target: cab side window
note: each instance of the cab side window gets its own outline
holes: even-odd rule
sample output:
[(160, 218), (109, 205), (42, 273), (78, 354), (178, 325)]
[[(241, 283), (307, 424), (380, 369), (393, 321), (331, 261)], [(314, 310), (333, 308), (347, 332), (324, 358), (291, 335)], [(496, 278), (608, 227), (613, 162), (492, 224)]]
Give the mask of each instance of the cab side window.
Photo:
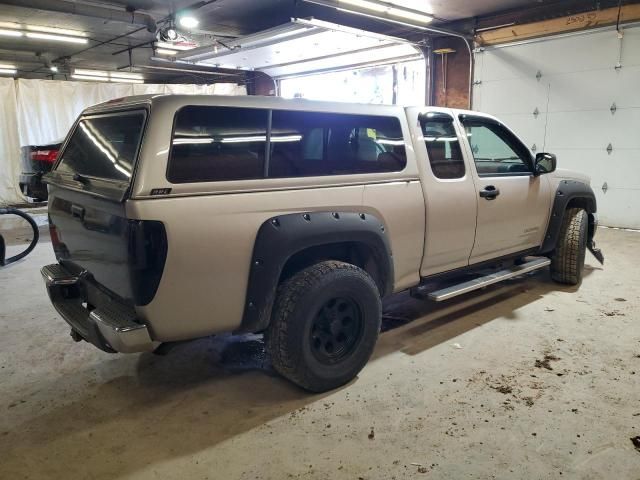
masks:
[(431, 113), (421, 117), (421, 124), (423, 136), (427, 149), (429, 160), (433, 174), (440, 179), (456, 179), (464, 177), (465, 173), (465, 166), (458, 138), (453, 123), (453, 118), (445, 114)]
[(465, 128), (468, 140), (474, 159), (477, 171), (479, 176), (495, 176), (526, 175), (531, 172), (531, 156), (527, 148), (506, 129), (497, 123), (480, 119), (461, 118), (462, 122)]

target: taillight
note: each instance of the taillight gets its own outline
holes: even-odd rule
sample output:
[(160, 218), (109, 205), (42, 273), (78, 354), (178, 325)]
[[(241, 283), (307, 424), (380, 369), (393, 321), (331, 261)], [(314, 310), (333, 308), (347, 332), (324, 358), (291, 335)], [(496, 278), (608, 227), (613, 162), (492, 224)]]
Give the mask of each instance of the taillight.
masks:
[(41, 161), (49, 163), (53, 163), (56, 161), (59, 150), (37, 150), (31, 152), (31, 159), (34, 161)]

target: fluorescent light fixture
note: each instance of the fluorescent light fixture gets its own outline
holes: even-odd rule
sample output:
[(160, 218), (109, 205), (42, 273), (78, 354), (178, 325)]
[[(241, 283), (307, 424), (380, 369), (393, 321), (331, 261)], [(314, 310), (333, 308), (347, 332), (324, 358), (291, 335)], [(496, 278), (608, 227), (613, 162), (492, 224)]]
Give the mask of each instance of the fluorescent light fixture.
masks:
[(58, 41), (72, 43), (84, 44), (88, 43), (87, 38), (66, 36), (47, 33), (27, 32), (26, 35), (28, 38), (37, 39)]
[(17, 73), (17, 71), (15, 68), (13, 69), (0, 68), (0, 74), (3, 75), (13, 75)]
[(0, 69), (16, 69), (15, 65), (11, 64), (0, 64)]
[(88, 75), (76, 74), (75, 73), (71, 75), (72, 78), (80, 80), (102, 81), (106, 81), (107, 79), (103, 77), (93, 76)]
[(77, 79), (99, 81), (107, 81), (119, 83), (144, 83), (144, 77), (140, 74), (128, 72), (111, 72), (86, 69), (74, 69), (72, 77)]
[(141, 79), (121, 78), (114, 77), (110, 77), (109, 81), (115, 83), (130, 83), (141, 84), (145, 82)]
[(180, 25), (184, 28), (190, 29), (195, 28), (198, 26), (199, 22), (196, 18), (191, 15), (187, 14), (179, 17), (178, 21)]
[(192, 45), (186, 45), (176, 44), (168, 42), (157, 42), (156, 41), (155, 46), (159, 48), (163, 48), (175, 50), (180, 50), (184, 51), (192, 49), (196, 47)]
[(22, 37), (23, 33), (19, 31), (4, 29), (0, 29), (0, 35), (3, 36), (18, 37)]
[(433, 16), (427, 13), (417, 10), (405, 7), (392, 2), (379, 0), (303, 0), (307, 2), (336, 8), (338, 10), (353, 14), (357, 14), (373, 18), (381, 19), (409, 26), (419, 26), (433, 21)]
[(378, 12), (382, 12), (386, 11), (388, 7), (368, 0), (338, 0), (337, 4), (345, 4), (350, 5), (369, 10)]
[(162, 55), (171, 55), (175, 56), (178, 52), (175, 50), (168, 49), (162, 48), (156, 48), (156, 53)]
[(80, 37), (85, 37), (86, 33), (84, 32), (73, 30), (50, 27), (40, 26), (27, 25), (26, 29), (30, 31), (42, 32), (55, 34), (62, 35)]
[(391, 7), (387, 10), (387, 14), (392, 16), (414, 21), (422, 23), (430, 23), (433, 19), (433, 17), (427, 14), (422, 13), (404, 9), (394, 7)]
[(110, 78), (115, 78), (122, 79), (120, 78), (128, 79), (143, 80), (143, 76), (141, 74), (128, 72), (110, 72), (109, 75)]
[(106, 71), (102, 71), (85, 69), (74, 69), (74, 74), (75, 74), (100, 77), (108, 77), (109, 75)]

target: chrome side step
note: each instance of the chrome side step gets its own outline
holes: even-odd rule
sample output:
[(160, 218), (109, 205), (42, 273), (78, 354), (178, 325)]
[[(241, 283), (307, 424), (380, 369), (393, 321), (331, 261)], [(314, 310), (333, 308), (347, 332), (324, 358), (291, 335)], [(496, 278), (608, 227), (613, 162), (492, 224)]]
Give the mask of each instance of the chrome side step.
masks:
[(465, 282), (439, 290), (428, 293), (426, 298), (438, 302), (443, 301), (502, 281), (511, 278), (548, 266), (552, 262), (547, 258), (536, 258), (523, 264), (522, 264)]

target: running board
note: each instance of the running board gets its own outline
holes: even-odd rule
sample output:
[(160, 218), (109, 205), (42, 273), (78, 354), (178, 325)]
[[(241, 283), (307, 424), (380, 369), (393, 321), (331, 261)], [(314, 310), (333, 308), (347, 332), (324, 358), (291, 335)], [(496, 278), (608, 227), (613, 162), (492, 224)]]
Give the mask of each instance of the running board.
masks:
[(546, 267), (552, 262), (547, 258), (537, 258), (525, 263), (465, 282), (439, 290), (428, 293), (426, 298), (438, 302), (443, 301), (466, 293), (471, 292), (502, 281), (508, 279), (533, 271)]

